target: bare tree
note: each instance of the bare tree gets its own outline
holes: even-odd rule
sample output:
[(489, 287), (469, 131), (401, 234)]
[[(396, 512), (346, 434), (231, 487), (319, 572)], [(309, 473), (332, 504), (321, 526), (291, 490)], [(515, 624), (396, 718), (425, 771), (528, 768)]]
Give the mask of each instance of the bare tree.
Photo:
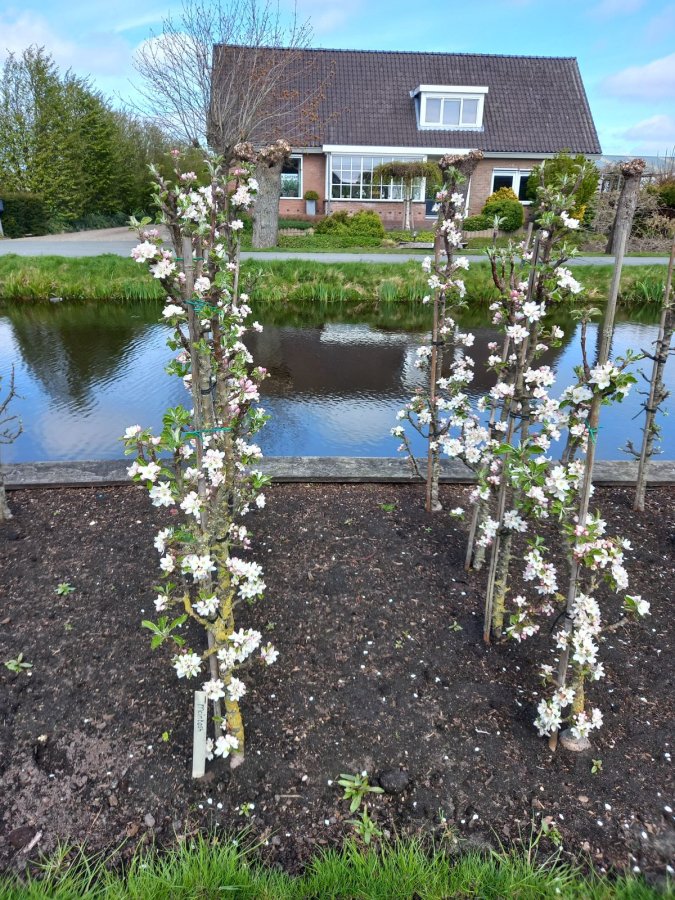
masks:
[[(142, 79), (136, 110), (159, 123), (167, 131), (188, 144), (208, 147), (230, 163), (235, 145), (250, 141), (257, 146), (282, 138), (296, 145), (316, 126), (318, 104), (323, 96), (322, 77), (307, 77), (313, 63), (306, 52), (311, 39), (311, 28), (308, 21), (300, 22), (295, 11), (287, 20), (274, 0), (184, 0), (179, 16), (163, 19), (162, 34), (154, 35), (138, 49), (133, 65)], [(274, 178), (264, 178), (260, 184), (259, 203), (264, 205), (266, 188), (275, 191)], [(259, 230), (255, 246), (270, 246), (268, 235)], [(276, 239), (277, 211), (272, 231)], [(274, 173), (280, 182), (281, 165)]]
[(618, 170), (622, 178), (622, 184), (616, 207), (616, 212), (608, 240), (605, 252), (612, 255), (618, 255), (621, 244), (625, 246), (631, 231), (633, 220), (638, 202), (642, 176), (646, 167), (645, 161), (639, 158), (620, 164)]
[[(16, 396), (14, 369), (13, 366), (9, 378), (9, 388), (3, 400), (0, 396), (0, 444), (11, 444), (21, 433), (23, 429), (22, 424), (18, 416), (8, 413), (9, 405)], [(0, 523), (12, 518), (12, 514), (7, 503), (4, 480), (0, 467)], [(2, 381), (0, 377), (0, 387)]]

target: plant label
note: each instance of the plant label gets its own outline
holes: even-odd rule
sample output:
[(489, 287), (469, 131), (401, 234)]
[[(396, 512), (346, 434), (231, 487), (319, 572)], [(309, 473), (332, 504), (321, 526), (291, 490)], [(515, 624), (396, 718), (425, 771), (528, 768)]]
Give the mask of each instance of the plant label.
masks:
[(194, 691), (193, 751), (192, 778), (202, 778), (205, 773), (207, 729), (208, 723), (208, 705), (205, 692), (201, 691)]

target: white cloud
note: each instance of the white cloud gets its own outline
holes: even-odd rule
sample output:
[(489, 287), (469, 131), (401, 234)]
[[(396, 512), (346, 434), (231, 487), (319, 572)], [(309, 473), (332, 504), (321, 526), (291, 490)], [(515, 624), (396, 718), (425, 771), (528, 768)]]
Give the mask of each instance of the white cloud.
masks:
[(166, 13), (157, 12), (150, 13), (126, 20), (115, 24), (112, 30), (116, 33), (121, 33), (142, 28), (149, 25), (154, 25), (161, 24), (166, 17)]
[(605, 92), (622, 98), (652, 101), (659, 99), (672, 99), (675, 94), (675, 52), (665, 57), (653, 61), (643, 66), (631, 66), (605, 79), (601, 85)]
[(660, 12), (655, 15), (646, 23), (644, 31), (644, 38), (649, 42), (655, 42), (662, 41), (675, 31), (675, 5), (668, 5)]
[(27, 10), (12, 19), (7, 15), (0, 16), (0, 58), (4, 58), (9, 53), (19, 53), (32, 44), (43, 46), (56, 57), (70, 56), (74, 53), (75, 47), (73, 43), (58, 36), (44, 17)]
[[(108, 91), (115, 89), (131, 72), (132, 46), (123, 36), (104, 30), (86, 33), (76, 33), (66, 27), (57, 30), (44, 16), (28, 11), (19, 13), (0, 15), (0, 61), (11, 52), (19, 54), (31, 45), (43, 46), (63, 72), (68, 69), (83, 77), (91, 77), (98, 87)], [(106, 27), (102, 22), (102, 30)]]
[(660, 145), (667, 145), (675, 142), (675, 117), (669, 115), (661, 114), (643, 120), (637, 123), (625, 131), (623, 135), (626, 139), (644, 141), (656, 143)]

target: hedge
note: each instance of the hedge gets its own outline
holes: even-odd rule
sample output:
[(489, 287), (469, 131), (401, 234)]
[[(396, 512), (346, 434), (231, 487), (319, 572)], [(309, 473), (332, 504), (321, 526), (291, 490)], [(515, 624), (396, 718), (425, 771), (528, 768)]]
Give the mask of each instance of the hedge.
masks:
[(316, 227), (316, 234), (336, 234), (366, 235), (383, 239), (385, 235), (385, 230), (382, 221), (376, 212), (369, 210), (362, 210), (354, 214), (339, 210), (321, 220)]
[(42, 197), (32, 194), (31, 193), (5, 193), (0, 196), (4, 203), (4, 210), (0, 215), (5, 236), (12, 238), (17, 238), (27, 235), (43, 235), (48, 233), (47, 222), (47, 215)]
[(462, 227), (465, 232), (481, 231), (491, 228), (493, 224), (493, 221), (485, 215), (481, 214), (482, 215), (475, 215), (467, 217), (462, 223)]

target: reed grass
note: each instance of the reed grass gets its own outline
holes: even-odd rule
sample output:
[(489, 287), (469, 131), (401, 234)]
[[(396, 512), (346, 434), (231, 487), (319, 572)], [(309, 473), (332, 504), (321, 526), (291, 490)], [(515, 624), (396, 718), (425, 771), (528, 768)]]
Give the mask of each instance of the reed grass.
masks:
[[(429, 291), (425, 275), (418, 262), (390, 263), (354, 262), (329, 264), (301, 259), (267, 260), (246, 260), (242, 267), (242, 282), (253, 301), (270, 303), (325, 302), (418, 303)], [(140, 301), (163, 300), (164, 294), (159, 283), (134, 261), (113, 255), (73, 258), (52, 256), (32, 257), (0, 256), (0, 302), (45, 302), (54, 297), (68, 301), (96, 300), (109, 302), (135, 300)], [(626, 308), (660, 304), (665, 276), (665, 266), (624, 267), (619, 302)], [(475, 263), (466, 274), (467, 295), (470, 305), (488, 305), (497, 295), (486, 263)], [(611, 275), (610, 266), (585, 266), (574, 271), (587, 290), (579, 299), (601, 305), (608, 289)]]

